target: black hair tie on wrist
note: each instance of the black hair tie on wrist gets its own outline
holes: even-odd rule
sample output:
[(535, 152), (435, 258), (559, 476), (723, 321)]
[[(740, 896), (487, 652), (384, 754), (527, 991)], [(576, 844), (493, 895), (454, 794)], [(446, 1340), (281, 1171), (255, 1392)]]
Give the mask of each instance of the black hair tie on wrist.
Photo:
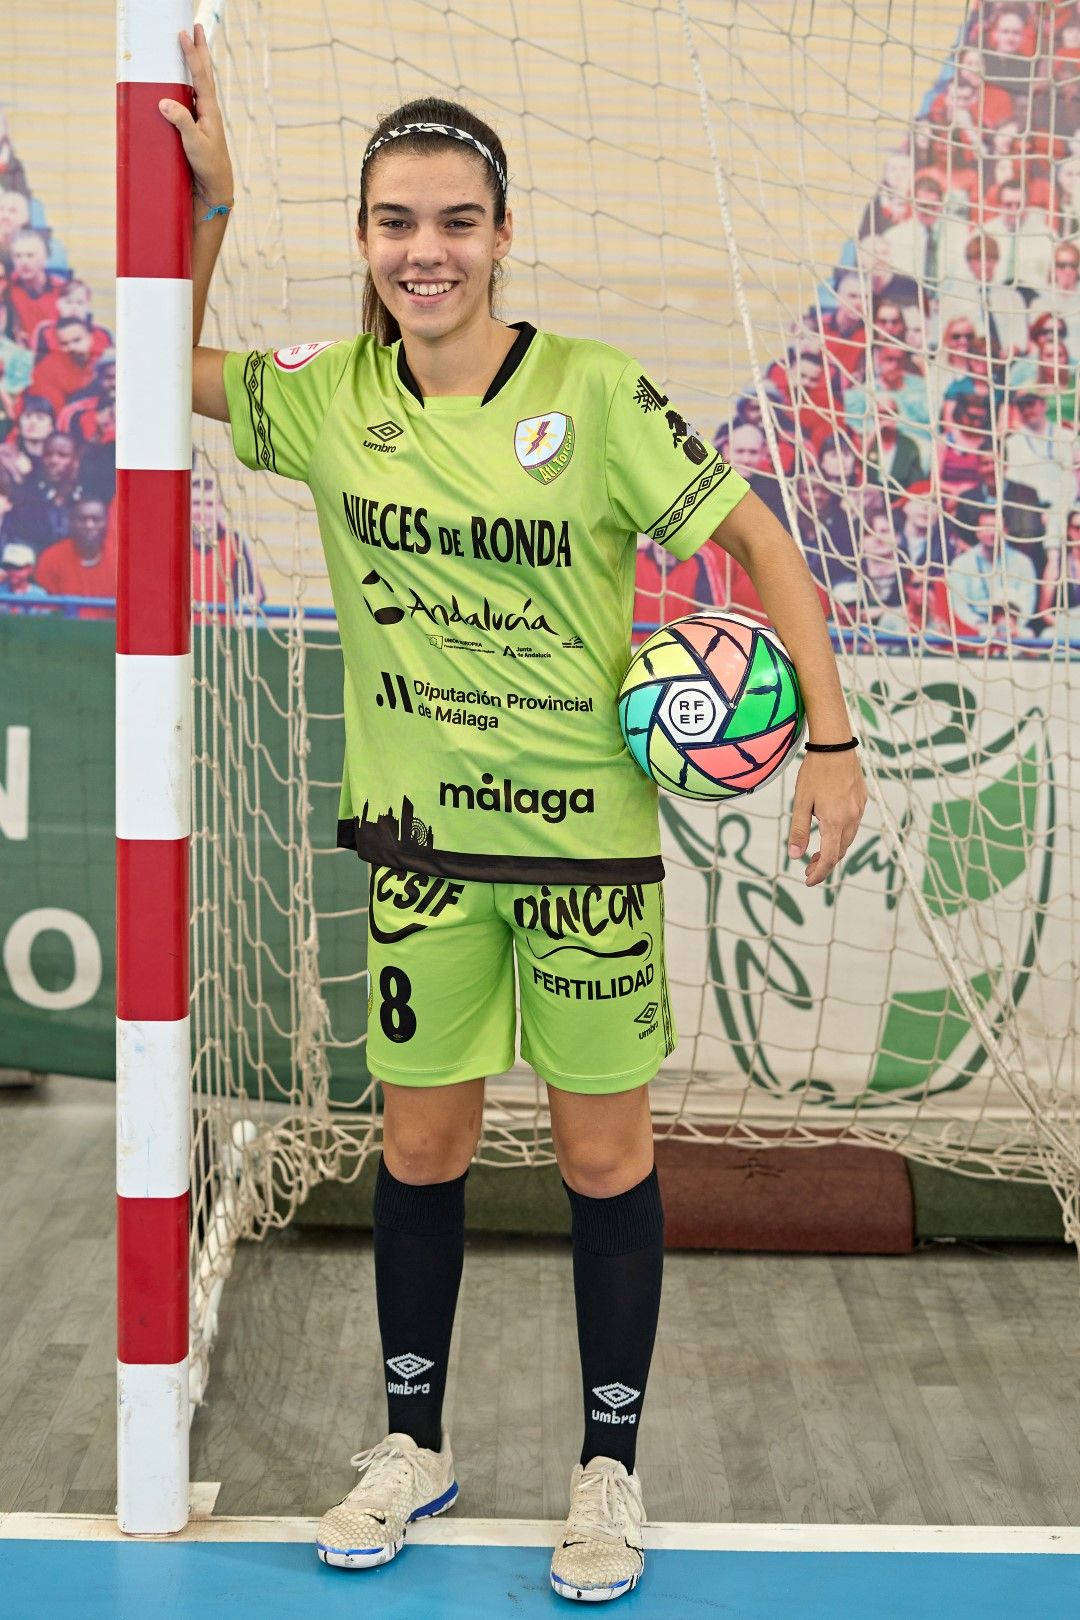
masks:
[(835, 753), (852, 750), (859, 746), (859, 739), (853, 735), (848, 741), (834, 744), (825, 744), (806, 742), (804, 746), (806, 752), (829, 753)]

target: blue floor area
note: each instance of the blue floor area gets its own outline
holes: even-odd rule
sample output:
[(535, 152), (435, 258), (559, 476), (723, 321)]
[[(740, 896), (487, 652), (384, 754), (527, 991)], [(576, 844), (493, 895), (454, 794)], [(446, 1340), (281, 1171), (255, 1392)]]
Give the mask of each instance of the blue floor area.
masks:
[[(188, 1620), (221, 1615), (231, 1620), (357, 1620), (361, 1615), (398, 1620), (490, 1620), (504, 1616), (569, 1615), (571, 1606), (549, 1589), (549, 1553), (535, 1548), (409, 1546), (391, 1565), (364, 1572), (341, 1572), (320, 1565), (309, 1547), (297, 1543), (150, 1544), (0, 1540), (0, 1613), (8, 1620)], [(1080, 1612), (1080, 1555), (1025, 1555), (745, 1553), (657, 1550), (649, 1553), (639, 1589), (615, 1601), (614, 1611), (630, 1620), (839, 1620), (923, 1620), (932, 1614), (967, 1620), (1073, 1620)], [(577, 1613), (598, 1613), (601, 1606), (574, 1606)]]

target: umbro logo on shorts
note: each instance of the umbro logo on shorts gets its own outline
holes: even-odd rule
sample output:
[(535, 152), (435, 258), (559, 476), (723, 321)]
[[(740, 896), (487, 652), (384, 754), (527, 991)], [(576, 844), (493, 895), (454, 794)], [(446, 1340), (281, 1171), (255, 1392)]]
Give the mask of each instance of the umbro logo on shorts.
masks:
[(656, 1017), (658, 1010), (658, 1003), (650, 1001), (634, 1019), (635, 1024), (647, 1025), (653, 1023)]

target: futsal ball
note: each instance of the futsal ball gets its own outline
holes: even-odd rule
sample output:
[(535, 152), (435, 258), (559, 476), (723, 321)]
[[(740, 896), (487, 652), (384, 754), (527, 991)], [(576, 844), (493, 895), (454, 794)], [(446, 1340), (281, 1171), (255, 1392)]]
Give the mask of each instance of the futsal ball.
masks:
[(791, 659), (774, 631), (736, 614), (714, 611), (676, 619), (652, 635), (635, 653), (619, 692), (618, 713), (623, 737), (637, 763), (660, 787), (685, 798), (714, 801), (751, 792), (770, 779), (792, 755), (805, 729), (804, 706)]

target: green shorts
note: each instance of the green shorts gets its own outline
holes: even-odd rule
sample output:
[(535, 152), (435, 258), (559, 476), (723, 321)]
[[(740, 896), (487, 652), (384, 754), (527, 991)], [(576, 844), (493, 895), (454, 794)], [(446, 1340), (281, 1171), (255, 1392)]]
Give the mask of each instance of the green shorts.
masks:
[(676, 1041), (666, 979), (662, 884), (545, 885), (465, 881), (372, 867), (369, 892), (368, 1065), (375, 1078), (406, 1086), (438, 1086), (501, 1073), (512, 1067), (516, 1056), (515, 960), (521, 1013), (521, 1055), (552, 1087), (578, 1093), (609, 1095), (650, 1081)]

